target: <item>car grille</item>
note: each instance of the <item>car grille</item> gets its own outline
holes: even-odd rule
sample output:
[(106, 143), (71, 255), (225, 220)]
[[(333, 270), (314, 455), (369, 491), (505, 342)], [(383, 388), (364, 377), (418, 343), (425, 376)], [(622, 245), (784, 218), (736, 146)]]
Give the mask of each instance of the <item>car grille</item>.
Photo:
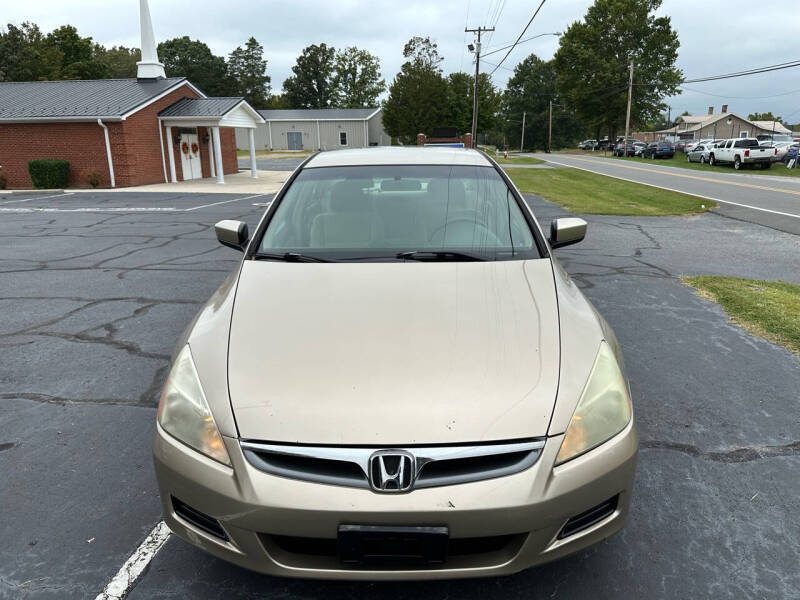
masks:
[(277, 444), (246, 440), (240, 441), (243, 453), (250, 464), (267, 473), (298, 480), (357, 488), (370, 488), (369, 473), (369, 462), (374, 453), (394, 450), (412, 455), (414, 459), (414, 471), (411, 484), (414, 489), (452, 485), (506, 476), (522, 471), (532, 466), (538, 459), (545, 444), (542, 438), (485, 444), (391, 448), (379, 447), (312, 446)]

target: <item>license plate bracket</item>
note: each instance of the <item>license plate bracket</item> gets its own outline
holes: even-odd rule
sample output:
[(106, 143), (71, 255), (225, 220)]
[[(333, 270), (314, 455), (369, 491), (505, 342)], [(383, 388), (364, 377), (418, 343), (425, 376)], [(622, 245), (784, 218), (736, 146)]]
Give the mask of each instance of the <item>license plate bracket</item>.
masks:
[(379, 565), (433, 565), (442, 564), (446, 561), (449, 538), (448, 527), (411, 526), (340, 525), (338, 529), (337, 546), (340, 559), (343, 564), (372, 566)]

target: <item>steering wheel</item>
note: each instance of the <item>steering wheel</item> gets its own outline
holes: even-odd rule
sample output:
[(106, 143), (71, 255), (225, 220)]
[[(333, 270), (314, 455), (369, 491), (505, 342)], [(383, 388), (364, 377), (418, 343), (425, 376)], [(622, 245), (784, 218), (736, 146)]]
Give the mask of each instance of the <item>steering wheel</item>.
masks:
[(495, 246), (502, 246), (503, 244), (494, 232), (482, 224), (471, 219), (462, 217), (450, 220), (445, 223), (433, 231), (429, 237), (431, 242), (440, 232), (457, 224), (461, 224), (468, 225), (472, 228), (479, 228), (485, 235), (488, 242)]

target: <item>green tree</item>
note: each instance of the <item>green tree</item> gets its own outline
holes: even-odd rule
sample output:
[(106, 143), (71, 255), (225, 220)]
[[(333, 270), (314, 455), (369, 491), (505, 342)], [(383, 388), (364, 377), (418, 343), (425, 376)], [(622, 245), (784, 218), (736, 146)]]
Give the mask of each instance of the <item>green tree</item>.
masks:
[(211, 96), (235, 96), (237, 91), (236, 84), (228, 75), (226, 62), (224, 58), (214, 55), (206, 44), (197, 40), (191, 40), (187, 35), (160, 43), (157, 50), (159, 58), (164, 64), (167, 77), (186, 77), (196, 86), (205, 93)]
[(289, 102), (293, 108), (329, 108), (335, 101), (333, 76), (335, 67), (335, 48), (322, 43), (318, 45), (313, 44), (304, 48), (292, 69), (294, 75), (286, 79), (283, 83), (283, 90)]
[(46, 44), (45, 37), (37, 25), (29, 22), (24, 22), (18, 27), (12, 24), (8, 24), (7, 29), (0, 32), (0, 81), (29, 81), (58, 78), (63, 55), (58, 49)]
[(272, 94), (268, 99), (266, 103), (263, 108), (266, 109), (291, 109), (295, 107), (290, 104), (288, 99), (285, 94)]
[(61, 63), (58, 75), (60, 79), (99, 79), (108, 77), (108, 69), (106, 65), (99, 57), (105, 51), (101, 46), (94, 44), (91, 37), (81, 37), (74, 26), (64, 25), (50, 32), (45, 39), (45, 45), (61, 54)]
[(780, 116), (776, 117), (771, 111), (763, 113), (752, 113), (748, 115), (748, 120), (755, 121), (776, 121), (782, 123), (782, 119)]
[(405, 143), (413, 143), (418, 133), (431, 134), (434, 127), (451, 126), (448, 105), (448, 84), (441, 71), (440, 64), (443, 60), (438, 52), (437, 45), (428, 38), (414, 37), (404, 47), (403, 56), (407, 59), (389, 88), (389, 95), (383, 104), (383, 124), (389, 136), (401, 138)]
[[(447, 94), (449, 110), (449, 124), (463, 134), (471, 131), (472, 121), (474, 89), (474, 76), (464, 72), (456, 72), (448, 75), (447, 80), (448, 89)], [(501, 95), (494, 86), (489, 75), (482, 72), (479, 77), (478, 92), (478, 131), (484, 133), (494, 130), (498, 124), (498, 115), (501, 105)]]
[(264, 52), (263, 48), (253, 36), (246, 43), (244, 48), (238, 47), (229, 55), (228, 64), (228, 73), (235, 81), (238, 87), (238, 95), (243, 96), (254, 108), (262, 108), (266, 106), (271, 90), (270, 84), (271, 80), (270, 76), (266, 74), (267, 62), (263, 57)]
[(666, 108), (663, 101), (665, 97), (679, 93), (678, 86), (682, 79), (682, 72), (676, 66), (679, 44), (678, 37), (668, 16), (656, 17), (652, 13), (660, 7), (662, 0), (597, 0), (588, 10), (583, 21), (574, 22), (561, 37), (560, 46), (554, 58), (557, 75), (557, 86), (562, 98), (597, 135), (606, 128), (612, 137), (620, 127), (624, 127), (627, 99), (628, 67), (630, 62), (634, 61), (634, 81), (631, 123), (653, 121)]
[(572, 145), (581, 135), (580, 125), (572, 111), (564, 105), (557, 93), (555, 65), (553, 61), (544, 61), (532, 53), (516, 66), (513, 76), (509, 79), (504, 96), (504, 114), (505, 120), (503, 130), (506, 135), (507, 144), (511, 147), (518, 147), (522, 140), (523, 112), (525, 127), (524, 142), (526, 148), (547, 149), (550, 131), (550, 102), (553, 101), (552, 142), (553, 149)]
[(109, 49), (103, 49), (97, 52), (98, 59), (105, 64), (108, 73), (108, 77), (117, 79), (122, 78), (133, 78), (137, 76), (137, 64), (141, 59), (141, 51), (137, 48), (128, 48), (124, 46), (115, 46)]
[(386, 89), (386, 85), (380, 74), (380, 63), (379, 58), (366, 51), (353, 46), (337, 52), (335, 59), (335, 74), (333, 78), (334, 96), (334, 102), (337, 107), (346, 108), (364, 108), (376, 106), (379, 95)]

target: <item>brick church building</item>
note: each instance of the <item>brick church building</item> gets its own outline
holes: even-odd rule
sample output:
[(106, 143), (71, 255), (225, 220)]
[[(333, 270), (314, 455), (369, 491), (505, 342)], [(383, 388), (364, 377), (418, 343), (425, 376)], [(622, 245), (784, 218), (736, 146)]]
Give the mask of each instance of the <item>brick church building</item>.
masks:
[(163, 66), (158, 60), (147, 0), (140, 0), (142, 55), (136, 79), (75, 81), (0, 82), (0, 174), (4, 174), (8, 188), (32, 188), (27, 163), (31, 159), (54, 158), (70, 161), (70, 187), (89, 187), (89, 179), (99, 175), (100, 187), (119, 187), (211, 177), (224, 184), (224, 176), (238, 172), (235, 128), (247, 129), (250, 133), (252, 176), (256, 178), (254, 131), (265, 120), (242, 98), (210, 98), (185, 78), (166, 78)]

